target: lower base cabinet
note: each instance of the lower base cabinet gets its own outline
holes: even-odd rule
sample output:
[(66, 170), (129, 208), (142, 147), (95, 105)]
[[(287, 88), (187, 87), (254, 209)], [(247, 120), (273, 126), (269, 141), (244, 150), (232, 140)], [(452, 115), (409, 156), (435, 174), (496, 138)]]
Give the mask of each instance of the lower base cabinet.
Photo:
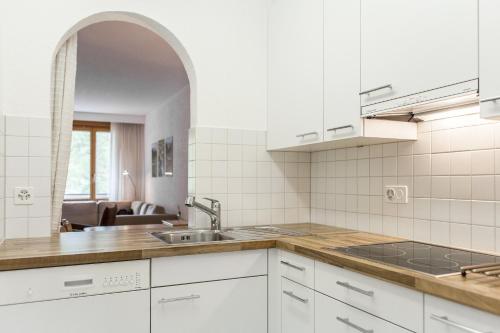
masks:
[(449, 333), (462, 333), (466, 332), (475, 333), (500, 333), (500, 316), (498, 316), (439, 298), (425, 294), (425, 315), (424, 320), (426, 333), (438, 333), (442, 332)]
[(314, 309), (315, 305), (314, 298), (314, 291), (302, 285), (291, 281), (286, 278), (282, 278), (281, 299), (282, 297), (281, 308), (281, 328), (283, 333), (314, 333)]
[(267, 276), (257, 276), (244, 278), (153, 288), (151, 292), (151, 333), (241, 333), (267, 333)]
[(368, 333), (378, 332), (389, 333), (412, 333), (407, 330), (384, 320), (352, 307), (320, 293), (315, 292), (315, 321), (316, 333), (351, 333), (355, 332)]

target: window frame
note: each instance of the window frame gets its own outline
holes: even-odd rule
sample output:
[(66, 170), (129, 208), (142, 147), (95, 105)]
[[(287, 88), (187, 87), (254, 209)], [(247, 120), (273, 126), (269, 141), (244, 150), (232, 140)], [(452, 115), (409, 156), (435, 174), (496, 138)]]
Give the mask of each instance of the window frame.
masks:
[[(64, 199), (64, 201), (77, 201), (88, 200), (97, 201), (96, 194), (96, 186), (95, 182), (96, 176), (96, 132), (111, 132), (111, 124), (108, 122), (84, 121), (74, 120), (73, 125), (72, 131), (83, 131), (90, 132), (90, 179), (90, 193), (89, 197), (80, 198), (76, 199)], [(99, 200), (107, 200), (110, 198), (99, 198)]]

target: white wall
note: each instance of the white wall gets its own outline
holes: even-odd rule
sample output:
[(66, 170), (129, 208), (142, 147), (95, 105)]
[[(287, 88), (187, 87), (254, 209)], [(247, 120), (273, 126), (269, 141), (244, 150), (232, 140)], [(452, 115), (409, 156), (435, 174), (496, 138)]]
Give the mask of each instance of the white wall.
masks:
[[(9, 115), (45, 117), (49, 115), (50, 77), (52, 59), (63, 36), (79, 21), (97, 13), (113, 11), (135, 13), (150, 18), (170, 31), (178, 40), (181, 45), (171, 45), (179, 52), (183, 47), (190, 58), (196, 79), (190, 84), (193, 98), (191, 127), (204, 126), (253, 129), (266, 129), (266, 33), (267, 27), (266, 0), (239, 1), (231, 0), (120, 0), (85, 0), (73, 1), (55, 0), (45, 1), (17, 0), (19, 1), (0, 1), (0, 107), (4, 113)], [(188, 74), (193, 80), (193, 71), (188, 70)], [(184, 62), (188, 58), (180, 54)]]
[[(187, 210), (184, 204), (188, 190), (188, 147), (190, 114), (189, 109), (189, 102), (190, 94), (189, 87), (186, 87), (170, 98), (160, 109), (149, 112), (146, 116), (145, 127), (145, 200), (165, 207), (168, 213), (177, 213), (177, 207), (180, 207), (183, 218), (187, 219)], [(173, 135), (174, 176), (170, 177), (152, 177), (151, 162), (151, 147), (152, 143)]]

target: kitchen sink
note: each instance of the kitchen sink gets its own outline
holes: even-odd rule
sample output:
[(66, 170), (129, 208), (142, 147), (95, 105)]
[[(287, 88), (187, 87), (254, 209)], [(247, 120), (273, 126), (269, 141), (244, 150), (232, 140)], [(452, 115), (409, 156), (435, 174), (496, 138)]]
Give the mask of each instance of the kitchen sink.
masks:
[(253, 227), (248, 227), (226, 228), (222, 230), (196, 229), (177, 231), (167, 231), (151, 232), (150, 234), (168, 244), (179, 244), (200, 243), (224, 241), (237, 240), (249, 240), (268, 239), (283, 236), (289, 237), (292, 236), (306, 236), (308, 233), (289, 230), (272, 226), (255, 226)]
[(230, 240), (236, 239), (226, 234), (222, 231), (216, 230), (190, 230), (188, 231), (162, 232), (156, 232), (150, 233), (155, 237), (161, 240), (166, 243), (171, 244), (197, 243), (210, 242)]

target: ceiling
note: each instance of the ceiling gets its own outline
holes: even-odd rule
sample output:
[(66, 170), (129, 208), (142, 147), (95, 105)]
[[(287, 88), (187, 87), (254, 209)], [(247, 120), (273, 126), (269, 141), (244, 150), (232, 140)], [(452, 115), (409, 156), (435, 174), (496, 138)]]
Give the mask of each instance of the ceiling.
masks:
[(75, 110), (81, 112), (132, 115), (144, 115), (153, 110), (160, 108), (166, 101), (171, 96), (188, 84), (188, 79), (182, 63), (173, 49), (158, 35), (143, 27), (130, 23), (115, 21), (109, 21), (93, 24), (83, 29), (78, 32), (78, 55), (75, 100)]

